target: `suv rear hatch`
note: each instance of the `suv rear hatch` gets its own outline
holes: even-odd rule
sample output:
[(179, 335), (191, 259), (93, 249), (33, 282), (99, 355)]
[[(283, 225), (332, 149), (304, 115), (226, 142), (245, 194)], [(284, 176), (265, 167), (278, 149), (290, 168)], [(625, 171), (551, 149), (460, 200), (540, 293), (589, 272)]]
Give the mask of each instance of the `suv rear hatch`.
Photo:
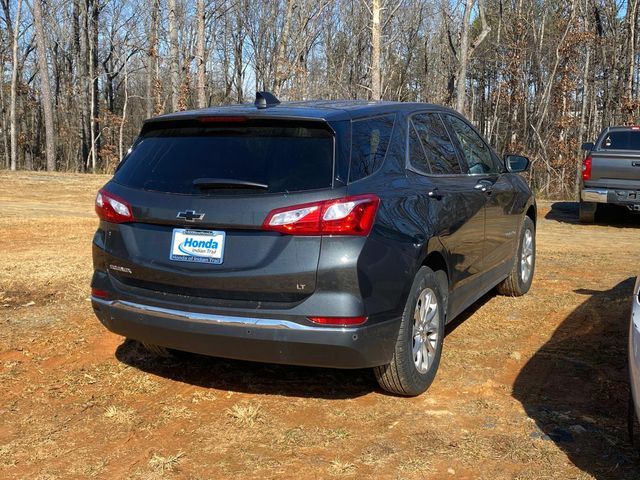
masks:
[(258, 302), (298, 302), (314, 292), (321, 244), (321, 235), (288, 235), (266, 229), (262, 226), (271, 211), (295, 205), (328, 200), (345, 194), (345, 188), (334, 179), (336, 134), (326, 121), (269, 120), (240, 117), (202, 117), (196, 119), (147, 123), (134, 146), (104, 189), (105, 202), (112, 197), (127, 205), (133, 218), (120, 223), (104, 222), (106, 255), (104, 267), (119, 289), (139, 288), (162, 294), (166, 293), (206, 298)]

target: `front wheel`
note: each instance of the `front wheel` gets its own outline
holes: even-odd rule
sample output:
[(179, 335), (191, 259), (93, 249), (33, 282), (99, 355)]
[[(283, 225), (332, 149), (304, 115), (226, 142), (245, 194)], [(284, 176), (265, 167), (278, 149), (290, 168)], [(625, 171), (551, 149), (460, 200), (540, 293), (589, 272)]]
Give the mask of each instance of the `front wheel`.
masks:
[(416, 396), (426, 391), (433, 381), (439, 365), (442, 349), (445, 325), (446, 298), (448, 290), (446, 276), (442, 271), (435, 272), (427, 267), (422, 267), (416, 275), (404, 311), (391, 363), (373, 368), (376, 378), (383, 389), (395, 394), (407, 396)]
[(511, 272), (507, 278), (497, 286), (498, 292), (503, 295), (514, 296), (521, 296), (527, 293), (531, 286), (535, 269), (535, 257), (536, 253), (535, 242), (535, 226), (531, 218), (525, 217), (522, 228), (521, 236), (516, 258)]

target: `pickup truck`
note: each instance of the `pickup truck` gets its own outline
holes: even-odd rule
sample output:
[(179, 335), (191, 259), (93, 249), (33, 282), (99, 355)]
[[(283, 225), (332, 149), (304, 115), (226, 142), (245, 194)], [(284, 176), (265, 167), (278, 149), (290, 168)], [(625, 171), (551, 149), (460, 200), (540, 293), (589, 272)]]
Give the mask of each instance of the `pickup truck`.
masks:
[(611, 204), (625, 207), (634, 212), (640, 212), (640, 126), (615, 126), (604, 129), (595, 143), (584, 143), (581, 148), (587, 152), (582, 164), (582, 172), (580, 184), (580, 194), (579, 219), (581, 223), (593, 223), (598, 204)]

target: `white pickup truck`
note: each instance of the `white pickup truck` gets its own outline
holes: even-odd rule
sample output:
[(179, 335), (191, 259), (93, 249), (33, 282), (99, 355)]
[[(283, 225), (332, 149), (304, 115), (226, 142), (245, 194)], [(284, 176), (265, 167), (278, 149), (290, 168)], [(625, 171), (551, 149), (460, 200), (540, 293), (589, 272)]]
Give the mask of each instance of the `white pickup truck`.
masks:
[(617, 126), (607, 128), (601, 133), (595, 143), (584, 143), (582, 147), (587, 153), (582, 165), (582, 173), (580, 185), (580, 197), (579, 218), (582, 223), (593, 223), (598, 205), (603, 203), (623, 206), (634, 212), (640, 212), (640, 126)]

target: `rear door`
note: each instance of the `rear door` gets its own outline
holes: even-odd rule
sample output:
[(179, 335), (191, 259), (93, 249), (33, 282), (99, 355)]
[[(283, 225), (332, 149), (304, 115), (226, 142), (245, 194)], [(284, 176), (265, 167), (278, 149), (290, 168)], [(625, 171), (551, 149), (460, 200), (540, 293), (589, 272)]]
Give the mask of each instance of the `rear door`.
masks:
[(262, 230), (262, 225), (269, 212), (278, 208), (341, 196), (342, 189), (334, 187), (335, 134), (326, 122), (208, 118), (205, 123), (198, 120), (156, 124), (145, 128), (133, 149), (121, 165), (107, 189), (130, 204), (135, 222), (123, 224), (107, 224), (108, 271), (122, 289), (137, 288), (182, 295), (220, 299), (277, 302), (297, 302), (314, 292), (321, 239), (316, 236), (291, 236)]

